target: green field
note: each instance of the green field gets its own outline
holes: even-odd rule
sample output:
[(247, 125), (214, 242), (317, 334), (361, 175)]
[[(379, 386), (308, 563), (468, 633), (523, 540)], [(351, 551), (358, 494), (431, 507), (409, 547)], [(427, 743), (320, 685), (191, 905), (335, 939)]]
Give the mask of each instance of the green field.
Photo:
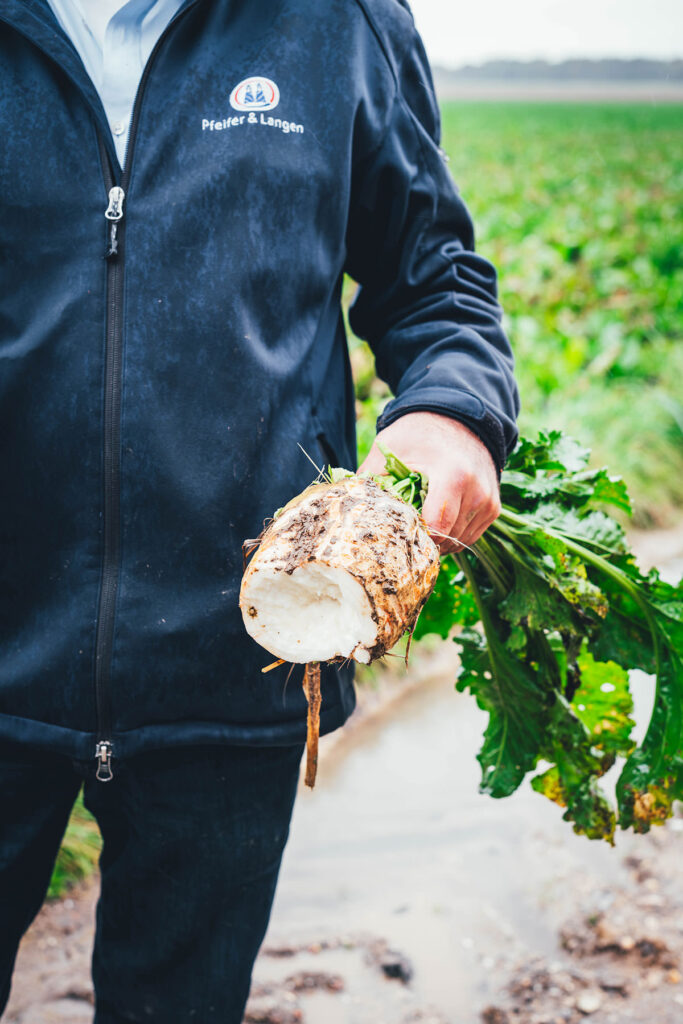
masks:
[[(673, 105), (450, 102), (443, 106), (443, 147), (449, 155), (451, 171), (471, 211), (476, 228), (477, 248), (499, 268), (500, 296), (516, 358), (523, 406), (520, 424), (524, 433), (551, 427), (564, 427), (594, 449), (595, 459), (625, 476), (635, 501), (639, 525), (670, 523), (683, 499), (683, 352), (680, 343), (683, 332), (683, 107)], [(371, 379), (371, 368), (363, 348), (357, 348), (352, 359), (361, 381), (361, 399), (373, 394), (372, 414), (386, 391)], [(372, 434), (369, 423), (360, 423), (361, 447), (366, 447)]]
[[(500, 269), (500, 296), (517, 359), (523, 406), (521, 425), (526, 432), (542, 427), (565, 427), (594, 449), (595, 457), (626, 477), (641, 525), (668, 523), (683, 500), (683, 353), (680, 342), (683, 331), (683, 109), (676, 106), (454, 103), (443, 106), (443, 144), (451, 159), (451, 169), (471, 211), (477, 231), (477, 248)], [(81, 808), (71, 825), (51, 887), (52, 896), (61, 893), (68, 881), (87, 872), (97, 856), (96, 827)], [(375, 378), (367, 347), (352, 338), (352, 356), (359, 394), (359, 440), (362, 454), (372, 441), (375, 415), (388, 393)]]

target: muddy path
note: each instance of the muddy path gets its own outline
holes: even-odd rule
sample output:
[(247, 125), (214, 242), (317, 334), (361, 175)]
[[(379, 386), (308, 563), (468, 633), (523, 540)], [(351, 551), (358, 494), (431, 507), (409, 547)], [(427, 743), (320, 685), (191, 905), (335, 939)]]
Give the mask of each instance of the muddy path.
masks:
[[(367, 689), (361, 716), (340, 734), (322, 740), (318, 785), (298, 799), (270, 928), (255, 970), (253, 991), (246, 1019), (251, 1024), (425, 1024), (555, 1024), (592, 1020), (602, 1023), (681, 1024), (683, 1015), (683, 817), (644, 837), (618, 836), (615, 850), (577, 837), (561, 819), (561, 811), (524, 786), (514, 797), (498, 802), (479, 795), (476, 755), (484, 719), (471, 699), (454, 693), (452, 651), (444, 648), (407, 682), (383, 680), (378, 690)], [(6, 1024), (50, 1024), (54, 1021), (92, 1021), (89, 967), (96, 880), (42, 911), (22, 945)], [(653, 687), (646, 677), (636, 679), (637, 717), (646, 715)], [(679, 548), (667, 537), (672, 576), (681, 571), (683, 536), (678, 532)]]
[[(454, 710), (450, 679), (433, 679), (427, 687), (406, 697), (374, 736), (357, 737), (355, 753), (328, 771), (324, 786), (299, 801), (265, 951), (310, 945), (323, 950), (276, 961), (262, 956), (256, 972), (257, 981), (273, 981), (303, 970), (333, 971), (346, 980), (346, 999), (324, 992), (300, 1003), (309, 1024), (397, 1022), (424, 1019), (453, 1022), (574, 1022), (597, 1013), (596, 1020), (665, 1024), (683, 1021), (683, 987), (679, 971), (683, 955), (683, 819), (647, 837), (620, 837), (614, 850), (573, 835), (557, 809), (527, 788), (501, 803), (477, 795), (476, 749), (482, 725), (478, 710), (466, 699)], [(408, 964), (409, 984), (381, 977), (372, 942), (383, 941), (399, 962)]]

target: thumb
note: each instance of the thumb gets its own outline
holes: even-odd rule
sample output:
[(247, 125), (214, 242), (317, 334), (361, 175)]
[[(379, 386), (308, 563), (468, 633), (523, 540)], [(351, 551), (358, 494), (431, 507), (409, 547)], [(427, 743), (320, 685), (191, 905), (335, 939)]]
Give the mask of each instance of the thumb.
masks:
[(385, 458), (374, 442), (372, 448), (358, 470), (358, 474), (377, 475), (381, 475), (385, 470)]

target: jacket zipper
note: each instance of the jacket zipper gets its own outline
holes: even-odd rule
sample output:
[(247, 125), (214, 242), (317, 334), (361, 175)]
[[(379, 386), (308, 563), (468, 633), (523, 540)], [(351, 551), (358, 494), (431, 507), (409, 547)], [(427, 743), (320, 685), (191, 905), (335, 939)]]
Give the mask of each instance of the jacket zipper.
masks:
[(111, 763), (112, 754), (110, 701), (109, 690), (116, 601), (119, 578), (120, 544), (120, 442), (121, 420), (122, 341), (123, 262), (119, 246), (122, 241), (124, 189), (113, 184), (113, 176), (100, 138), (108, 195), (108, 203), (105, 213), (108, 231), (107, 266), (106, 333), (104, 395), (103, 470), (103, 553), (95, 648), (95, 691), (97, 722), (97, 739), (95, 755), (97, 762), (96, 779), (105, 782), (113, 778)]
[(171, 28), (194, 3), (190, 3), (179, 11), (171, 20), (155, 45), (144, 69), (134, 102), (121, 183), (117, 185), (101, 130), (96, 128), (107, 197), (107, 206), (104, 214), (107, 227), (107, 246), (104, 257), (107, 262), (103, 458), (103, 553), (95, 644), (94, 675), (97, 728), (95, 756), (97, 764), (96, 778), (105, 783), (113, 779), (112, 759), (110, 682), (117, 594), (119, 585), (121, 542), (120, 505), (121, 451), (121, 413), (123, 346), (124, 237), (125, 233), (124, 208), (142, 100), (152, 65), (162, 42)]

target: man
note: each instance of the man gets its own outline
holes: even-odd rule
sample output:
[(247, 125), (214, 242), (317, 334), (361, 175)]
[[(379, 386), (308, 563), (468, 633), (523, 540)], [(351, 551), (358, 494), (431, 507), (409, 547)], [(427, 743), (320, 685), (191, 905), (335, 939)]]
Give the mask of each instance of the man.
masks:
[[(344, 270), (361, 283), (350, 323), (373, 346), (379, 371), (396, 394), (377, 423), (385, 443), (431, 479), (424, 517), (450, 543), (472, 543), (498, 514), (497, 476), (515, 440), (516, 394), (491, 265), (474, 253), (471, 223), (438, 150), (438, 112), (424, 53), (405, 4), (396, 0), (98, 0), (0, 0), (1, 191), (0, 388), (3, 496), (0, 676), (0, 1006), (6, 1001), (17, 943), (40, 905), (72, 803), (81, 785), (104, 836), (94, 966), (97, 1024), (131, 1021), (241, 1021), (253, 961), (267, 922), (291, 811), (305, 731), (305, 699), (298, 686), (284, 687), (286, 668), (263, 679), (263, 655), (242, 629), (237, 603), (243, 538), (256, 535), (264, 518), (311, 480), (299, 443), (318, 461), (350, 466), (354, 459), (354, 403), (339, 304)], [(323, 678), (322, 732), (341, 726), (355, 705), (349, 671), (330, 669)], [(362, 468), (381, 468), (375, 448)]]

